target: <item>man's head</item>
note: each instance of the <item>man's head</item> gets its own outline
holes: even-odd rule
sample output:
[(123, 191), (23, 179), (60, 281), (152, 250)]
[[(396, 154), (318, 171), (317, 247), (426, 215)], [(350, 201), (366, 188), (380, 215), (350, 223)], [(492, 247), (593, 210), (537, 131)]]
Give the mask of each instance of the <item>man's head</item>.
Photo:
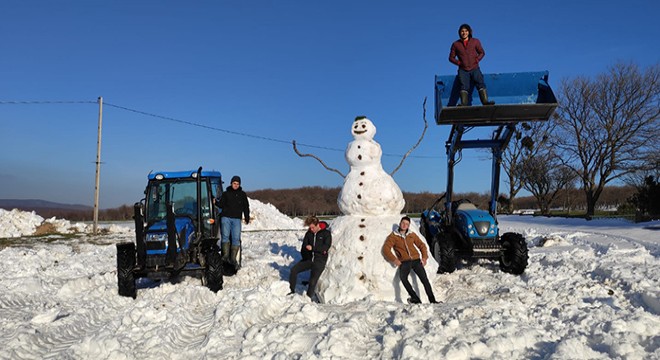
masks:
[(409, 228), (411, 220), (408, 216), (405, 216), (401, 218), (399, 225), (400, 230), (405, 231), (407, 231)]
[(315, 216), (311, 215), (306, 218), (304, 223), (309, 229), (311, 231), (315, 233), (320, 229), (319, 223), (319, 219)]
[(472, 31), (471, 27), (467, 24), (462, 24), (459, 28), (458, 32), (459, 36), (462, 40), (466, 40), (470, 38), (472, 38)]
[(236, 175), (231, 178), (231, 185), (234, 190), (238, 189), (240, 187), (241, 181), (240, 177)]

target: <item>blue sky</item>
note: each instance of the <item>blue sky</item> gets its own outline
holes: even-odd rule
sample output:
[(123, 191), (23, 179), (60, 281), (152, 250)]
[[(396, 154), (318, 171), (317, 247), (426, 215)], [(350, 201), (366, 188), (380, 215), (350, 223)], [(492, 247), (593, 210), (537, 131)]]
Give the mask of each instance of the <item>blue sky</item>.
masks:
[[(460, 23), (469, 23), (487, 51), (481, 66), (483, 73), (549, 70), (551, 86), (557, 90), (562, 79), (599, 74), (618, 61), (632, 61), (644, 67), (660, 61), (660, 2), (647, 0), (613, 1), (472, 1), (468, 2), (414, 1), (93, 1), (0, 1), (0, 101), (86, 101), (90, 103), (44, 104), (0, 104), (0, 199), (40, 199), (73, 204), (93, 205), (98, 113), (97, 96), (104, 98), (100, 208), (110, 208), (140, 200), (150, 170), (219, 169), (227, 179), (238, 173), (246, 190), (308, 186), (342, 186), (343, 179), (309, 158), (300, 158), (292, 151), (290, 140), (331, 149), (300, 147), (300, 151), (315, 154), (332, 167), (348, 172), (343, 150), (352, 139), (350, 127), (355, 115), (367, 115), (379, 129), (375, 138), (384, 150), (383, 167), (390, 173), (418, 139), (423, 128), (422, 101), (428, 96), (427, 115), (429, 126), (424, 140), (394, 177), (403, 191), (443, 192), (446, 185), (445, 141), (450, 129), (433, 121), (433, 75), (455, 73), (455, 67), (446, 60)], [(455, 191), (488, 191), (491, 167), (487, 154), (467, 150), (456, 174)], [(124, 110), (120, 106), (181, 121), (173, 121)]]

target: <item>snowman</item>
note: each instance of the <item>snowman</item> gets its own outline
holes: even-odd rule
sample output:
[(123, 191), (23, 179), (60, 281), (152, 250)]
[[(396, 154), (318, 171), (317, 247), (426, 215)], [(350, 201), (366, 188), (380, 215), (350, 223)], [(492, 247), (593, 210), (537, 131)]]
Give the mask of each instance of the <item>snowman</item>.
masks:
[[(391, 176), (384, 171), (381, 163), (382, 151), (380, 146), (374, 139), (376, 128), (372, 122), (365, 117), (357, 117), (353, 123), (351, 131), (354, 140), (348, 144), (344, 157), (351, 167), (338, 197), (338, 205), (343, 215), (334, 219), (331, 224), (333, 244), (325, 271), (321, 276), (316, 290), (320, 300), (326, 303), (344, 303), (365, 299), (384, 300), (401, 302), (407, 295), (400, 282), (396, 268), (384, 259), (381, 248), (387, 236), (398, 226), (405, 203), (401, 190)], [(437, 264), (430, 256), (426, 269), (437, 269)], [(415, 232), (423, 239), (414, 221), (409, 229)], [(413, 275), (412, 284), (420, 294), (417, 279)]]
[(349, 143), (345, 153), (346, 160), (350, 166), (350, 171), (346, 177), (341, 191), (338, 198), (338, 205), (342, 213), (346, 215), (399, 215), (405, 204), (402, 192), (391, 176), (384, 171), (381, 163), (382, 151), (380, 145), (373, 140), (376, 133), (376, 128), (372, 122), (365, 117), (357, 117), (354, 122), (352, 128), (353, 141)]

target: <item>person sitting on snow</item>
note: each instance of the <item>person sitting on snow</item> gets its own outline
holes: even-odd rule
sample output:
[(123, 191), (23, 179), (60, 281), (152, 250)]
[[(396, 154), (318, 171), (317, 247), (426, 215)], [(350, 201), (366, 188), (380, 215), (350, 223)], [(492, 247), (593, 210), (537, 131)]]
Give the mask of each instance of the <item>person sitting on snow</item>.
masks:
[[(426, 293), (430, 303), (437, 303), (426, 273), (424, 269), (428, 257), (427, 248), (423, 241), (413, 232), (409, 231), (411, 219), (405, 215), (400, 221), (398, 229), (390, 234), (387, 238), (382, 248), (382, 252), (385, 258), (399, 268), (399, 274), (401, 282), (411, 298), (407, 299), (409, 303), (421, 303), (421, 301), (408, 280), (408, 276), (411, 270), (413, 270), (424, 286)], [(418, 250), (421, 251), (421, 262)]]
[(309, 216), (305, 221), (305, 225), (308, 226), (308, 230), (304, 237), (301, 250), (302, 260), (295, 264), (291, 270), (289, 281), (290, 285), (290, 291), (289, 295), (295, 294), (295, 289), (298, 273), (311, 270), (311, 273), (308, 285), (307, 296), (313, 298), (318, 280), (325, 268), (328, 257), (328, 253), (332, 244), (332, 237), (327, 223), (319, 220), (316, 216)]

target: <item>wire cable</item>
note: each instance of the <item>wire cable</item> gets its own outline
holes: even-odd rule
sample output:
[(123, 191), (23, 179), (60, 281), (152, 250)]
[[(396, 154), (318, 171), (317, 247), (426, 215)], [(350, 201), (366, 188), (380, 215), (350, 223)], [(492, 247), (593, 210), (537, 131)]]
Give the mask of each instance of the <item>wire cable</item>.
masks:
[[(217, 131), (233, 135), (285, 144), (290, 145), (291, 141), (241, 132), (224, 129), (211, 126), (165, 116), (159, 115), (114, 104), (103, 101), (103, 105), (146, 116), (174, 122), (186, 125), (198, 127), (210, 130)], [(0, 105), (32, 105), (55, 104), (98, 104), (98, 100), (34, 100), (19, 101), (13, 100), (0, 100)], [(339, 152), (344, 152), (344, 149), (300, 143), (297, 142), (297, 145), (306, 147)], [(436, 159), (438, 156), (411, 155), (408, 157), (417, 158)], [(404, 155), (383, 153), (383, 156), (394, 157), (400, 157)]]

